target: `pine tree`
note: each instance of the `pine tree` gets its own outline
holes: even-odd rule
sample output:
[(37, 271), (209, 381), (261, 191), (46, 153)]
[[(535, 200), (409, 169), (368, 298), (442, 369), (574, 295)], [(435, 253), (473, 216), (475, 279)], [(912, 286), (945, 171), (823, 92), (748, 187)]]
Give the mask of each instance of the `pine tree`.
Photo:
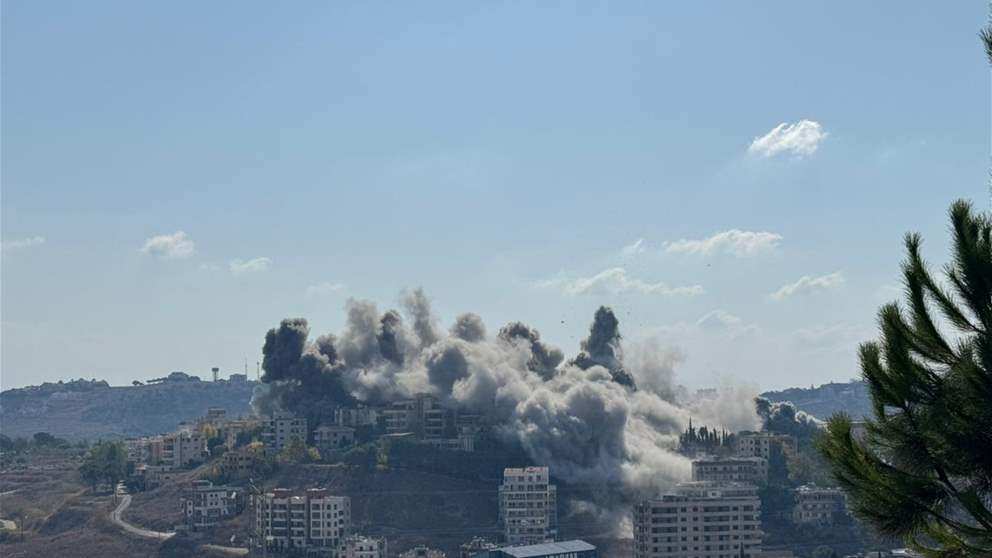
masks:
[(885, 535), (901, 537), (929, 557), (992, 556), (992, 311), (992, 215), (977, 214), (968, 203), (959, 200), (950, 210), (953, 239), (953, 259), (944, 269), (944, 282), (937, 282), (920, 255), (921, 237), (913, 233), (905, 238), (907, 257), (903, 265), (906, 308), (894, 303), (883, 306), (879, 313), (881, 340), (860, 346), (862, 376), (869, 386), (873, 409), (862, 436), (852, 436), (852, 421), (842, 414), (831, 418), (818, 446), (831, 464), (834, 476), (847, 493), (851, 509)]

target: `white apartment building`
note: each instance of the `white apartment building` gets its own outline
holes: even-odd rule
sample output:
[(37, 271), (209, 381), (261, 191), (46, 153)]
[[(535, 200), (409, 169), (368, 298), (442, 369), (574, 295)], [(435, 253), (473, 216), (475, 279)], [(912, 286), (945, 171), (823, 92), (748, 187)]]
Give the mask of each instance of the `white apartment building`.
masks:
[(505, 468), (503, 484), (499, 488), (499, 497), (500, 519), (504, 530), (505, 542), (510, 545), (534, 544), (554, 541), (557, 536), (557, 497), (556, 486), (550, 483), (549, 467), (528, 467), (524, 468)]
[(739, 432), (736, 437), (736, 455), (740, 457), (761, 457), (767, 460), (770, 458), (772, 445), (780, 444), (783, 452), (796, 452), (796, 438), (790, 435), (767, 432)]
[(347, 426), (329, 425), (325, 425), (317, 428), (313, 431), (313, 443), (321, 452), (337, 450), (347, 448), (354, 444), (355, 440), (355, 429)]
[(847, 503), (845, 494), (840, 489), (817, 487), (811, 484), (794, 489), (793, 493), (795, 501), (792, 517), (794, 523), (831, 524), (838, 513), (846, 513)]
[(635, 558), (755, 558), (761, 555), (760, 504), (757, 487), (746, 483), (689, 482), (677, 485), (671, 492), (635, 505), (633, 514), (635, 549)]
[(184, 467), (202, 462), (208, 454), (207, 439), (201, 432), (181, 430), (176, 432), (162, 436), (161, 457), (160, 459), (163, 465), (179, 468)]
[(727, 458), (708, 456), (694, 459), (692, 463), (692, 480), (697, 481), (728, 482), (747, 482), (758, 485), (767, 484), (768, 472), (767, 459), (760, 457), (727, 457)]
[(277, 413), (264, 422), (264, 430), (262, 434), (263, 441), (268, 448), (278, 452), (287, 446), (292, 438), (296, 437), (306, 443), (308, 432), (307, 420), (288, 413)]
[(302, 493), (284, 489), (277, 489), (254, 498), (255, 512), (256, 545), (272, 552), (301, 551), (308, 555), (333, 556), (339, 545), (349, 534), (351, 522), (350, 498), (332, 495), (325, 489), (309, 489)]
[(388, 558), (386, 538), (375, 538), (354, 534), (345, 538), (342, 542), (338, 554), (338, 558)]
[(180, 499), (180, 507), (184, 514), (186, 524), (194, 531), (202, 530), (216, 525), (224, 519), (240, 512), (239, 500), (240, 496), (235, 490), (224, 486), (214, 486), (210, 480), (196, 480), (185, 490)]

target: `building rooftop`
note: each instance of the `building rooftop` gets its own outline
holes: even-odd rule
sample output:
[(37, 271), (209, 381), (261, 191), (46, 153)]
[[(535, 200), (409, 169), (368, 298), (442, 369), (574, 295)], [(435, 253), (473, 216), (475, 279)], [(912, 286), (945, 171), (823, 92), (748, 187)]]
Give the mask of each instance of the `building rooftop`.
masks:
[(532, 545), (500, 548), (499, 550), (508, 556), (515, 558), (525, 558), (545, 556), (551, 554), (558, 554), (566, 552), (593, 551), (596, 547), (582, 540), (571, 540), (561, 542), (545, 543)]

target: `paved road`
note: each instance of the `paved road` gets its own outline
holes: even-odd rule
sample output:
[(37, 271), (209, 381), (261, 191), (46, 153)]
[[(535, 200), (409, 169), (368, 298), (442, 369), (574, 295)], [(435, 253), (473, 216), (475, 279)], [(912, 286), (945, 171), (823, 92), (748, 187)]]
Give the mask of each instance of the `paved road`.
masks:
[(200, 546), (205, 549), (217, 551), (237, 556), (244, 556), (248, 554), (248, 548), (231, 547), (209, 544), (205, 544)]
[(175, 532), (160, 532), (146, 529), (135, 526), (123, 520), (122, 515), (131, 502), (131, 494), (119, 494), (120, 501), (116, 509), (111, 512), (110, 517), (111, 521), (118, 525), (127, 532), (142, 537), (163, 540), (167, 539), (175, 535)]

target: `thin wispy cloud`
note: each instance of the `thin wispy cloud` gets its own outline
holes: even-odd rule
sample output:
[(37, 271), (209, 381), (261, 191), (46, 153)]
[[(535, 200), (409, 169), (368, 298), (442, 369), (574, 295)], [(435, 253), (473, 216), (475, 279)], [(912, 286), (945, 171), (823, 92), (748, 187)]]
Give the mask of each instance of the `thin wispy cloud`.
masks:
[(742, 321), (739, 317), (720, 309), (716, 309), (708, 313), (697, 320), (696, 325), (702, 328), (722, 328), (740, 325)]
[(804, 276), (792, 283), (784, 285), (776, 291), (770, 294), (769, 298), (773, 300), (781, 300), (799, 295), (807, 295), (832, 289), (842, 286), (846, 281), (842, 272), (838, 271), (830, 274), (819, 276)]
[(621, 249), (619, 254), (621, 258), (628, 259), (646, 251), (645, 243), (643, 238), (639, 238), (634, 242), (625, 246)]
[(794, 124), (784, 123), (780, 124), (764, 135), (754, 138), (748, 149), (749, 154), (766, 158), (785, 153), (798, 157), (808, 157), (816, 152), (820, 144), (828, 136), (819, 122), (804, 119)]
[(603, 293), (616, 294), (628, 292), (633, 292), (650, 295), (671, 296), (694, 296), (704, 293), (703, 289), (700, 285), (672, 287), (662, 282), (649, 282), (629, 276), (624, 268), (617, 267), (607, 269), (590, 277), (568, 278), (564, 276), (537, 282), (536, 286), (540, 288), (556, 289), (566, 295), (573, 296), (594, 293)]
[(272, 261), (269, 257), (259, 257), (248, 260), (235, 259), (230, 262), (229, 267), (230, 271), (236, 275), (255, 272), (264, 271), (270, 268)]
[(710, 255), (718, 253), (727, 253), (739, 257), (755, 256), (769, 252), (776, 248), (784, 238), (776, 233), (761, 231), (744, 231), (737, 229), (730, 229), (702, 239), (685, 239), (665, 243), (664, 248), (667, 253), (675, 253), (705, 255)]
[(44, 236), (35, 236), (31, 237), (0, 242), (0, 251), (5, 253), (41, 245), (47, 241)]
[(148, 238), (140, 250), (143, 254), (170, 259), (185, 258), (191, 256), (194, 252), (194, 242), (182, 231), (178, 231), (172, 234), (159, 235)]
[(339, 283), (323, 282), (317, 284), (311, 285), (307, 287), (305, 292), (307, 297), (321, 297), (333, 295), (343, 292), (346, 288), (345, 285)]

